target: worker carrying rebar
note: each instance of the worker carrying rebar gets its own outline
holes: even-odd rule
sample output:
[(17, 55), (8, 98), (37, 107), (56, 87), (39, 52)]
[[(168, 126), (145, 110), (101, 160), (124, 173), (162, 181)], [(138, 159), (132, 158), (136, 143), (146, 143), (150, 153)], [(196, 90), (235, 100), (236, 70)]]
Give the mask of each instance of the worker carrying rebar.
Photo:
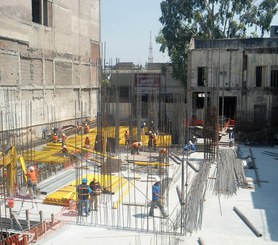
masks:
[(81, 184), (77, 186), (78, 202), (78, 212), (79, 216), (88, 216), (89, 214), (89, 196), (92, 192), (92, 190), (87, 184), (87, 180), (88, 179), (84, 178)]
[(31, 165), (28, 169), (26, 174), (28, 178), (27, 182), (28, 194), (31, 198), (33, 198), (38, 194), (37, 181), (37, 173), (35, 172), (35, 168), (32, 166)]
[(142, 145), (142, 142), (139, 142), (137, 139), (136, 141), (132, 143), (130, 147), (131, 149), (131, 154), (134, 155), (136, 154), (139, 155), (139, 149)]
[(149, 212), (149, 216), (153, 217), (154, 215), (154, 209), (156, 206), (159, 207), (160, 210), (164, 218), (168, 217), (164, 209), (164, 207), (161, 200), (165, 198), (161, 195), (161, 181), (159, 177), (157, 175), (155, 178), (155, 182), (152, 187), (152, 197), (151, 206)]
[(196, 150), (196, 148), (195, 143), (194, 145), (192, 141), (189, 141), (188, 144), (187, 143), (184, 147), (184, 149), (187, 153), (187, 154), (191, 155), (190, 154), (195, 152)]
[(89, 185), (92, 190), (92, 194), (91, 192), (90, 196), (89, 211), (95, 210), (93, 211), (98, 211), (98, 207), (99, 197), (101, 195), (102, 191), (99, 181), (96, 179), (95, 179), (91, 181)]

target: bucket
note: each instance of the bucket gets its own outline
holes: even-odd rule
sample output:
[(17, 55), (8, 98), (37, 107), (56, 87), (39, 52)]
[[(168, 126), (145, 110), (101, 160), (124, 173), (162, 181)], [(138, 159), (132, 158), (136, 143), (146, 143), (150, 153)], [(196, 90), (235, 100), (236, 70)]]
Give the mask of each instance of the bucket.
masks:
[(14, 199), (13, 198), (9, 198), (8, 201), (8, 207), (10, 208), (14, 208)]

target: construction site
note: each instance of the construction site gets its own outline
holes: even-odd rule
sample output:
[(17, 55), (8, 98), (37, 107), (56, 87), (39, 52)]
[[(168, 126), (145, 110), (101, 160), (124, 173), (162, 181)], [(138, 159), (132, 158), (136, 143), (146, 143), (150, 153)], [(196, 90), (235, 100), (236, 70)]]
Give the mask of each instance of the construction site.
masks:
[[(172, 77), (172, 64), (154, 63), (150, 62), (144, 67), (127, 62), (107, 63), (105, 51), (100, 42), (100, 0), (83, 1), (65, 1), (35, 0), (30, 4), (24, 2), (3, 0), (0, 4), (0, 142), (0, 245), (55, 244), (147, 244), (152, 245), (181, 244), (278, 244), (277, 191), (278, 156), (277, 115), (277, 89), (278, 85), (277, 60), (277, 36), (267, 40), (239, 42), (203, 42), (197, 40), (190, 56), (187, 87)], [(266, 46), (265, 48), (253, 47), (253, 43)], [(95, 183), (99, 183), (98, 191), (94, 193)], [(257, 72), (256, 78), (245, 75), (253, 73)], [(228, 45), (234, 45), (237, 54), (231, 49)]]
[[(237, 127), (228, 120), (223, 127), (220, 131), (218, 111), (217, 107), (208, 107), (204, 126), (194, 126), (184, 123), (182, 128), (183, 140), (180, 144), (173, 144), (173, 128), (163, 125), (164, 120), (147, 121), (141, 117), (142, 102), (136, 97), (131, 101), (138, 113), (132, 113), (133, 117), (128, 121), (121, 121), (115, 116), (119, 110), (118, 105), (111, 108), (107, 84), (103, 84), (100, 93), (100, 110), (96, 118), (81, 116), (69, 121), (43, 125), (43, 135), (39, 138), (35, 136), (33, 127), (16, 128), (13, 124), (17, 124), (17, 113), (1, 114), (1, 125), (12, 125), (9, 129), (1, 130), (1, 137), (1, 244), (60, 244), (62, 238), (57, 238), (63, 234), (66, 227), (80, 227), (74, 238), (63, 238), (68, 243), (82, 241), (83, 244), (109, 244), (109, 231), (127, 232), (128, 236), (134, 237), (125, 244), (198, 244), (205, 244), (207, 239), (217, 244), (211, 237), (198, 237), (192, 242), (186, 240), (203, 230), (204, 212), (212, 212), (205, 208), (210, 199), (217, 200), (218, 214), (228, 222), (231, 217), (223, 215), (226, 199), (240, 196), (239, 192), (257, 192), (262, 185), (270, 186), (269, 181), (260, 177), (260, 169), (256, 164), (258, 156), (253, 153), (252, 146), (229, 139), (229, 131)], [(93, 210), (85, 215), (79, 211), (78, 187), (86, 177), (88, 184), (93, 180), (99, 180), (102, 192), (98, 199), (98, 210)], [(229, 233), (231, 242), (225, 244), (242, 244), (248, 240), (255, 244), (262, 244), (262, 233), (237, 207), (233, 207), (233, 211), (246, 230), (241, 240), (233, 240), (233, 235)], [(168, 216), (164, 219), (157, 208), (153, 216), (148, 215), (152, 200), (152, 186), (158, 176), (161, 181), (161, 189), (164, 197), (163, 204)], [(103, 228), (108, 232), (96, 243), (93, 238), (89, 241), (82, 240), (82, 231), (85, 227), (93, 230)], [(27, 173), (31, 166), (37, 175), (38, 192), (33, 195), (29, 193)], [(263, 145), (264, 155), (277, 162), (278, 150), (276, 146)], [(142, 142), (138, 154), (132, 154), (132, 144), (135, 140)], [(193, 141), (197, 150), (193, 152), (186, 151), (183, 146), (189, 141)], [(25, 117), (26, 122), (32, 122), (32, 104), (25, 106), (30, 113)], [(275, 236), (268, 239), (265, 233), (266, 244), (277, 243), (277, 231)], [(186, 106), (182, 122), (187, 122)], [(17, 107), (6, 102), (11, 109)], [(149, 97), (156, 98), (155, 94), (149, 93)], [(224, 233), (223, 238), (217, 238), (223, 245)], [(129, 132), (128, 143), (125, 133)], [(196, 130), (202, 131), (202, 137)], [(179, 122), (172, 122), (174, 126)], [(251, 215), (251, 219), (258, 220)], [(277, 195), (273, 193), (277, 200)]]

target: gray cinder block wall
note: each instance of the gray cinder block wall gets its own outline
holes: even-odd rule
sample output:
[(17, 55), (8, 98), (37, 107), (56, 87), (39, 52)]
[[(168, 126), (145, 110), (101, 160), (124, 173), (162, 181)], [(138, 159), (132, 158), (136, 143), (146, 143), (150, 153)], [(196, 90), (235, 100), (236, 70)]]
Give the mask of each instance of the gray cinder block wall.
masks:
[[(1, 130), (10, 130), (22, 127), (40, 125), (75, 118), (81, 116), (94, 117), (97, 113), (97, 101), (99, 88), (100, 68), (100, 0), (86, 0), (82, 1), (74, 0), (69, 1), (65, 0), (13, 0), (1, 0), (0, 5), (0, 103), (1, 115), (0, 120)], [(38, 127), (38, 134), (42, 133)]]

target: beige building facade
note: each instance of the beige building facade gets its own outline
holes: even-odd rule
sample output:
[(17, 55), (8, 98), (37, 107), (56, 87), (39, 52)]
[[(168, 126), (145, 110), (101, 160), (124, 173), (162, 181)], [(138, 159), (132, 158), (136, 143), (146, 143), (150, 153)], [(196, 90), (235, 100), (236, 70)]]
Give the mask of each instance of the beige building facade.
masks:
[(0, 83), (1, 129), (8, 130), (57, 122), (83, 116), (94, 117), (97, 112), (97, 104), (99, 87), (100, 71), (100, 0), (94, 0), (17, 0), (1, 0), (0, 5)]
[(188, 102), (191, 117), (198, 120), (205, 120), (205, 112), (207, 107), (214, 107), (218, 108), (219, 114), (219, 119), (225, 119), (229, 118), (235, 120), (237, 126), (246, 127), (259, 127), (267, 125), (277, 128), (278, 122), (278, 37), (272, 37), (270, 38), (235, 39), (219, 40), (193, 40), (192, 47), (189, 53), (188, 78)]

